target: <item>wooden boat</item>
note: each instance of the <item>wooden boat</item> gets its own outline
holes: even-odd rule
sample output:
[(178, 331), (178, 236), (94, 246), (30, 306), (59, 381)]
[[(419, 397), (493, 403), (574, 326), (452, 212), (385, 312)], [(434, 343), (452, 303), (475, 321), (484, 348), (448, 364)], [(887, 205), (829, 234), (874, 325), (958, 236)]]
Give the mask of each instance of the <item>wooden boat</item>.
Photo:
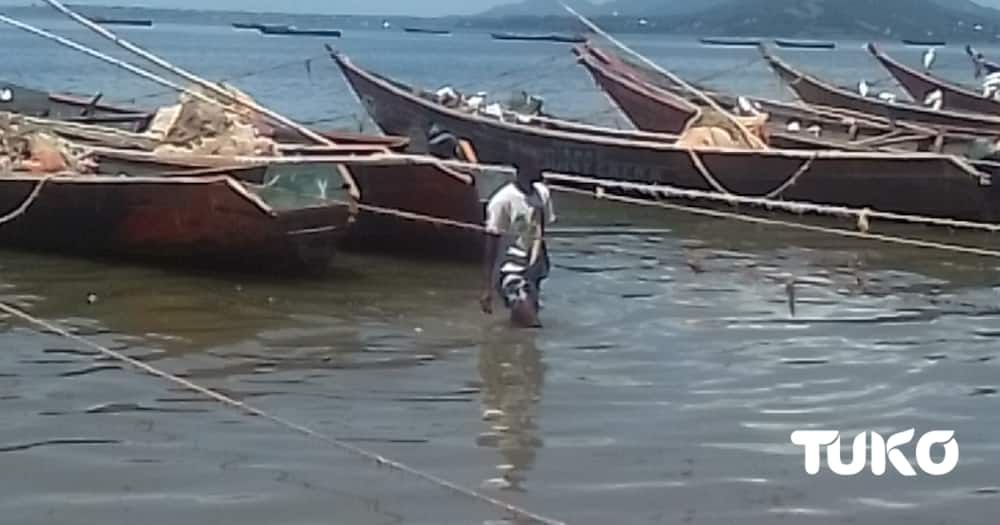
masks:
[[(481, 257), (483, 236), (479, 231), (409, 219), (370, 210), (369, 206), (418, 214), (422, 216), (470, 224), (483, 224), (485, 202), (492, 193), (512, 177), (506, 174), (486, 173), (473, 175), (427, 162), (387, 165), (353, 165), (348, 168), (360, 194), (360, 209), (341, 242), (343, 249), (464, 260), (477, 260)], [(210, 177), (222, 174), (256, 185), (272, 185), (281, 177), (292, 182), (292, 189), (282, 182), (280, 187), (307, 194), (317, 192), (312, 180), (299, 167), (261, 164), (236, 166), (226, 157), (188, 156), (169, 159), (143, 152), (101, 151), (97, 156), (101, 172), (128, 177)], [(305, 188), (295, 187), (295, 177), (303, 175)]]
[(259, 30), (263, 35), (284, 36), (298, 36), (327, 37), (338, 38), (342, 36), (342, 31), (337, 29), (301, 29), (294, 26), (280, 26), (260, 25)]
[(46, 92), (0, 81), (0, 111), (89, 124), (99, 124), (132, 131), (139, 131), (147, 127), (153, 115), (151, 112), (100, 103), (103, 95), (99, 93), (88, 98), (77, 95)]
[(1000, 101), (968, 89), (937, 78), (929, 74), (907, 66), (887, 55), (873, 43), (869, 43), (866, 48), (875, 58), (897, 81), (915, 101), (925, 101), (936, 92), (940, 92), (942, 107), (952, 110), (986, 114), (991, 115), (1000, 115)]
[[(873, 150), (883, 144), (894, 149), (927, 150), (933, 146), (933, 130), (903, 124), (895, 125), (876, 116), (845, 113), (753, 97), (743, 97), (745, 104), (749, 104), (757, 111), (768, 114), (768, 133), (770, 144), (774, 147), (791, 149), (810, 149)], [(680, 87), (663, 75), (632, 64), (621, 58), (587, 44), (573, 49), (579, 61), (635, 126), (645, 131), (680, 133), (704, 110), (706, 104), (680, 92)], [(739, 108), (740, 102), (737, 97), (704, 91), (722, 107)]]
[(990, 137), (1000, 134), (1000, 118), (988, 115), (977, 115), (946, 110), (936, 110), (918, 105), (906, 103), (892, 103), (874, 98), (865, 97), (853, 91), (831, 85), (817, 78), (799, 71), (762, 47), (761, 51), (768, 64), (798, 97), (809, 104), (838, 108), (844, 108), (858, 112), (882, 116), (894, 121), (909, 122), (936, 129), (943, 133), (951, 133)]
[(793, 49), (815, 49), (828, 50), (836, 48), (836, 43), (831, 41), (802, 40), (786, 39), (775, 39), (773, 43), (780, 48)]
[(411, 27), (403, 27), (404, 31), (408, 33), (421, 34), (438, 35), (442, 36), (446, 35), (450, 35), (453, 33), (449, 30), (439, 29), (434, 29)]
[[(271, 273), (319, 272), (327, 268), (335, 252), (336, 245), (351, 217), (351, 209), (346, 205), (315, 202), (307, 204), (277, 206), (270, 204), (257, 192), (228, 176), (198, 177), (131, 177), (88, 175), (55, 176), (43, 179), (39, 175), (15, 174), (0, 178), (0, 210), (8, 213), (27, 203), (23, 212), (0, 225), (0, 242), (5, 246), (92, 256), (137, 259), (188, 266)], [(30, 196), (42, 184), (35, 199)]]
[[(731, 193), (877, 209), (884, 211), (988, 221), (1000, 220), (1000, 200), (988, 176), (953, 156), (919, 153), (900, 155), (877, 152), (861, 152), (772, 150), (758, 151), (707, 148), (694, 151), (666, 142), (644, 141), (545, 129), (515, 121), (502, 121), (445, 107), (416, 89), (359, 68), (342, 54), (330, 53), (380, 128), (391, 134), (403, 134), (415, 129), (429, 130), (433, 125), (447, 130), (471, 144), (482, 163), (510, 163), (527, 154), (539, 160), (542, 170), (599, 178), (648, 183), (711, 191), (714, 185), (698, 166), (703, 164), (717, 184)], [(583, 187), (593, 187), (593, 183), (579, 182)]]
[(705, 45), (713, 46), (736, 47), (757, 47), (762, 43), (761, 39), (730, 37), (705, 37), (699, 39), (699, 42)]
[(904, 45), (909, 46), (934, 47), (943, 47), (947, 46), (947, 42), (942, 40), (924, 39), (902, 39), (901, 41)]
[(153, 27), (153, 20), (147, 19), (131, 19), (103, 18), (99, 17), (97, 18), (91, 18), (92, 21), (102, 25), (124, 26), (143, 27)]
[(231, 24), (234, 29), (245, 30), (256, 30), (260, 31), (264, 26), (258, 23), (247, 23), (235, 22)]
[(548, 34), (531, 34), (509, 33), (491, 33), (491, 37), (495, 40), (508, 41), (524, 41), (547, 42), (570, 43), (582, 43), (586, 41), (585, 37), (578, 35)]

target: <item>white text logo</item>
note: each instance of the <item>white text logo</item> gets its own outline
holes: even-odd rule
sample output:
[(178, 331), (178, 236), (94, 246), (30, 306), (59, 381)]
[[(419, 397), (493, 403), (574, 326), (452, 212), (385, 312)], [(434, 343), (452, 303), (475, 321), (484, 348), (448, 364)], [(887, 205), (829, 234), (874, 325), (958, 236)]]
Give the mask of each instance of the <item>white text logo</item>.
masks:
[[(802, 430), (793, 432), (790, 437), (793, 444), (804, 447), (806, 473), (813, 475), (819, 474), (821, 467), (821, 450), (825, 446), (828, 467), (833, 473), (843, 476), (853, 476), (862, 472), (870, 461), (871, 472), (878, 477), (884, 475), (889, 464), (903, 476), (916, 476), (917, 472), (901, 448), (913, 441), (916, 430), (910, 429), (884, 438), (876, 432), (863, 432), (855, 437), (852, 444), (851, 461), (845, 464), (842, 456), (840, 432), (824, 430)], [(914, 449), (916, 464), (926, 475), (943, 476), (953, 471), (959, 462), (959, 446), (954, 437), (955, 431), (938, 430), (926, 433), (917, 441)], [(940, 461), (935, 461), (930, 453), (935, 445), (942, 445), (944, 454)], [(870, 457), (865, 453), (870, 449)]]

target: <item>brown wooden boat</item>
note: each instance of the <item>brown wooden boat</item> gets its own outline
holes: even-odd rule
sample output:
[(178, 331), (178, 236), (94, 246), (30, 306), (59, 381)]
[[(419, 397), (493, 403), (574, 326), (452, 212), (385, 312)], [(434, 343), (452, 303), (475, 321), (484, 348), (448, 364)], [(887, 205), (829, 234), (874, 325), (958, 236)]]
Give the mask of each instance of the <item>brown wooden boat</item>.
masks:
[(799, 71), (782, 60), (765, 48), (761, 47), (762, 54), (769, 65), (797, 96), (807, 103), (836, 108), (845, 108), (853, 111), (882, 116), (891, 120), (912, 123), (936, 129), (943, 133), (955, 133), (989, 137), (1000, 135), (1000, 116), (977, 115), (946, 110), (937, 110), (909, 103), (892, 103), (873, 98), (866, 97), (847, 89), (831, 85), (815, 77)]
[[(884, 144), (894, 149), (929, 150), (934, 144), (933, 130), (904, 125), (895, 125), (878, 117), (843, 113), (753, 97), (744, 97), (744, 103), (749, 104), (757, 111), (769, 114), (768, 129), (769, 143), (774, 147), (792, 149), (832, 149), (862, 151), (873, 150)], [(680, 88), (663, 75), (633, 65), (611, 53), (588, 45), (577, 47), (574, 51), (582, 65), (636, 127), (646, 131), (679, 133), (696, 119), (705, 106), (677, 92)], [(738, 109), (739, 102), (736, 97), (707, 92), (719, 105)]]
[[(341, 247), (353, 250), (412, 255), (443, 259), (476, 260), (482, 255), (482, 233), (475, 230), (382, 212), (394, 210), (446, 221), (477, 225), (484, 222), (485, 200), (512, 177), (494, 173), (470, 174), (431, 163), (398, 163), (385, 165), (355, 164), (348, 167), (360, 195), (356, 218), (345, 232)], [(131, 177), (209, 177), (223, 174), (257, 185), (271, 186), (298, 194), (317, 195), (316, 180), (317, 166), (264, 164), (234, 166), (231, 158), (207, 156), (188, 156), (168, 159), (145, 152), (99, 150), (97, 156), (102, 173)], [(336, 176), (327, 165), (327, 179), (332, 180)]]
[(891, 74), (912, 98), (917, 101), (925, 101), (939, 91), (941, 98), (941, 107), (946, 109), (991, 115), (1000, 115), (1000, 102), (964, 87), (936, 78), (929, 74), (910, 67), (894, 59), (886, 54), (873, 43), (869, 43), (866, 48), (882, 66)]
[(29, 88), (6, 82), (0, 82), (0, 111), (81, 123), (98, 124), (138, 132), (147, 127), (153, 115), (151, 112), (105, 104), (101, 102), (103, 95), (99, 93), (89, 98), (71, 94), (51, 93)]
[(790, 200), (873, 208), (885, 211), (988, 221), (1000, 220), (1000, 201), (987, 176), (954, 156), (920, 153), (901, 155), (873, 152), (705, 149), (692, 151), (667, 142), (629, 140), (540, 128), (523, 123), (502, 121), (445, 107), (420, 91), (361, 69), (340, 53), (331, 55), (373, 118), (386, 133), (403, 135), (414, 129), (428, 131), (435, 125), (472, 144), (481, 162), (510, 163), (527, 154), (539, 159), (543, 170), (600, 178), (662, 184), (709, 191), (714, 187), (694, 159), (705, 166), (716, 183), (736, 195), (763, 195)]
[(6, 246), (102, 257), (109, 256), (236, 271), (275, 273), (317, 272), (327, 268), (335, 252), (336, 245), (352, 215), (350, 206), (319, 202), (293, 203), (284, 198), (265, 200), (262, 194), (227, 176), (199, 177), (129, 177), (94, 175), (59, 175), (46, 178), (38, 175), (16, 174), (0, 178), (0, 208), (7, 219), (0, 223), (0, 243)]

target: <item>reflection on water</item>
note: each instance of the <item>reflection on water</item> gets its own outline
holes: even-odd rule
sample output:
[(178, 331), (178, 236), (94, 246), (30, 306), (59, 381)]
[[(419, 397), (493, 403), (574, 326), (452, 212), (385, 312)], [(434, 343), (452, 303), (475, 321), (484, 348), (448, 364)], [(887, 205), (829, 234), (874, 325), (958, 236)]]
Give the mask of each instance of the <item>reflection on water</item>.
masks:
[(479, 370), (483, 383), (482, 394), (483, 420), (489, 429), (479, 435), (476, 441), (479, 446), (498, 449), (503, 462), (497, 465), (497, 481), (499, 485), (519, 491), (528, 471), (534, 466), (536, 451), (544, 445), (540, 436), (538, 418), (545, 372), (542, 355), (536, 344), (536, 331), (521, 331), (499, 330), (487, 335), (478, 352)]

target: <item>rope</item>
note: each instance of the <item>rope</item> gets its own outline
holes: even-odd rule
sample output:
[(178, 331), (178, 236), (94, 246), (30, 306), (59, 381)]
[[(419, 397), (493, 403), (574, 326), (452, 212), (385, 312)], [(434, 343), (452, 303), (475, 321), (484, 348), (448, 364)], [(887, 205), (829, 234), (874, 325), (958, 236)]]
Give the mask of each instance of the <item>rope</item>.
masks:
[(789, 228), (853, 238), (881, 241), (887, 243), (926, 248), (987, 257), (1000, 257), (1000, 251), (988, 250), (965, 246), (904, 238), (895, 236), (838, 229), (746, 215), (703, 208), (608, 194), (599, 189), (594, 192), (557, 185), (549, 185), (551, 189), (561, 192), (592, 196), (598, 199), (603, 199), (638, 205), (657, 207), (713, 217), (738, 220), (744, 222), (774, 226), (780, 226)]
[(807, 172), (818, 155), (814, 153), (798, 170), (781, 185), (777, 188), (763, 197), (766, 199), (772, 199), (778, 196), (797, 182), (799, 178)]
[(710, 74), (692, 81), (692, 85), (697, 85), (716, 78), (743, 70), (763, 61), (763, 57), (757, 57), (740, 65), (714, 72)]
[(979, 222), (877, 211), (866, 208), (861, 209), (842, 206), (835, 206), (796, 201), (782, 201), (759, 197), (754, 197), (731, 194), (726, 195), (708, 191), (678, 188), (667, 185), (658, 185), (594, 178), (574, 175), (545, 172), (545, 178), (553, 180), (578, 184), (591, 184), (599, 186), (653, 194), (661, 194), (669, 198), (701, 199), (726, 203), (731, 205), (744, 204), (770, 209), (775, 209), (798, 214), (807, 213), (845, 217), (867, 217), (915, 224), (953, 228), (979, 230), (993, 233), (1000, 232), (1000, 224)]
[(702, 176), (715, 191), (725, 195), (733, 195), (729, 191), (716, 180), (704, 164), (694, 149), (689, 149), (688, 152), (693, 164)]
[(107, 357), (129, 365), (141, 371), (205, 396), (224, 405), (267, 420), (282, 427), (321, 441), (341, 450), (370, 461), (379, 466), (386, 467), (431, 483), (440, 487), (511, 513), (519, 518), (544, 525), (563, 525), (562, 522), (531, 512), (522, 508), (452, 482), (328, 435), (301, 424), (288, 420), (178, 376), (69, 332), (57, 325), (35, 317), (13, 306), (0, 302), (0, 310), (36, 326), (97, 351)]
[[(301, 65), (307, 62), (325, 57), (325, 54), (317, 54), (305, 59), (301, 59), (280, 63), (276, 65), (251, 71), (247, 71), (223, 78), (216, 81), (222, 83), (252, 77), (260, 74), (287, 68), (296, 65)], [(176, 90), (163, 90), (165, 91), (152, 92), (127, 99), (120, 99), (119, 102), (125, 102), (134, 103), (140, 100), (153, 99), (168, 95), (174, 94)]]
[(34, 203), (49, 180), (56, 175), (52, 174), (41, 178), (34, 186), (32, 190), (22, 203), (16, 208), (2, 217), (0, 217), (0, 226), (5, 225), (10, 222), (15, 220), (24, 214)]

